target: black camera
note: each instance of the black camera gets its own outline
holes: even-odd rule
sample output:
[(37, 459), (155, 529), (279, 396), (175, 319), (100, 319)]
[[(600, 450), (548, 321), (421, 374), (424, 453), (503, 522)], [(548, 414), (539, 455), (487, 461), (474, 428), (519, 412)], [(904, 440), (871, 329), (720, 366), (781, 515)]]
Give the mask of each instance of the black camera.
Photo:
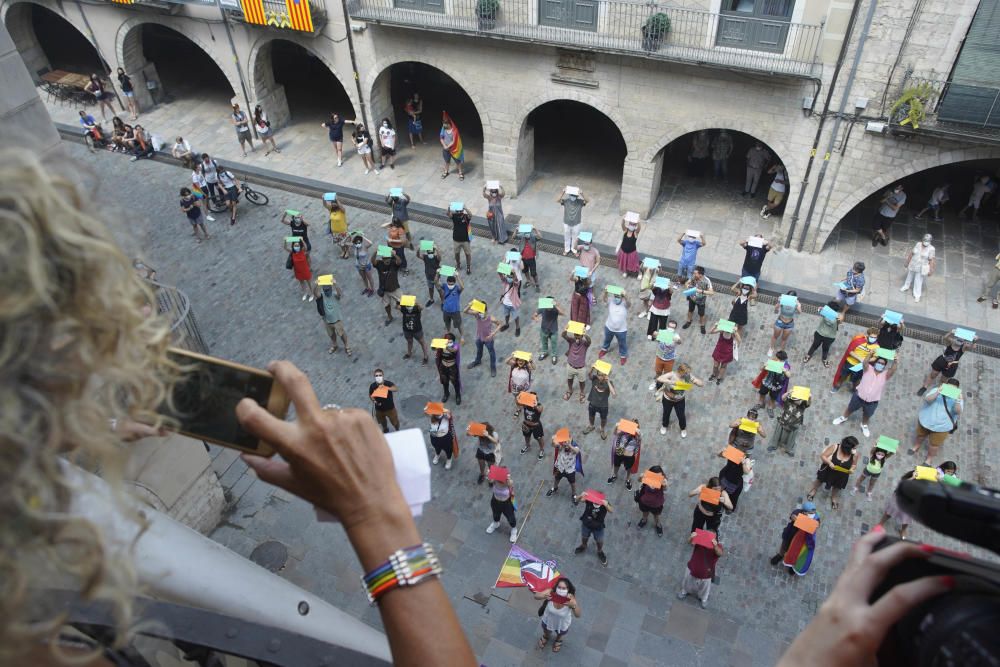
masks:
[[(878, 664), (882, 667), (898, 666), (915, 667), (1000, 667), (1000, 565), (981, 560), (964, 553), (938, 548), (926, 559), (908, 559), (893, 568), (873, 593), (871, 600), (876, 600), (896, 585), (922, 577), (948, 575), (955, 577), (956, 587), (949, 593), (932, 598), (914, 608), (891, 628), (878, 651)], [(895, 492), (898, 506), (917, 521), (943, 534), (1000, 553), (1000, 492), (964, 482), (957, 485), (926, 480), (907, 479), (901, 482)], [(875, 549), (881, 549), (897, 542), (898, 538), (886, 537)]]

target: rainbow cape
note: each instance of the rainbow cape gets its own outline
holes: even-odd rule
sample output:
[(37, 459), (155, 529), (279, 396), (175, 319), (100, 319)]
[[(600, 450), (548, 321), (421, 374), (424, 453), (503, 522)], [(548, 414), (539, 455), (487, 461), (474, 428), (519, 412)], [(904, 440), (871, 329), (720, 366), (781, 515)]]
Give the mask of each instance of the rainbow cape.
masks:
[(808, 570), (812, 560), (815, 548), (815, 536), (802, 530), (797, 530), (785, 554), (783, 565), (792, 569), (797, 576), (804, 576)]
[(544, 561), (515, 545), (510, 548), (508, 556), (503, 565), (495, 587), (527, 587), (533, 592), (540, 592), (551, 588), (560, 575), (556, 567), (555, 561)]
[[(464, 148), (459, 131), (457, 126), (447, 113), (442, 111), (442, 122), (446, 121), (450, 123), (452, 128), (452, 138), (451, 142), (446, 148), (453, 159), (459, 162), (464, 161)], [(440, 137), (443, 142), (446, 138), (446, 135), (443, 124), (440, 133)]]

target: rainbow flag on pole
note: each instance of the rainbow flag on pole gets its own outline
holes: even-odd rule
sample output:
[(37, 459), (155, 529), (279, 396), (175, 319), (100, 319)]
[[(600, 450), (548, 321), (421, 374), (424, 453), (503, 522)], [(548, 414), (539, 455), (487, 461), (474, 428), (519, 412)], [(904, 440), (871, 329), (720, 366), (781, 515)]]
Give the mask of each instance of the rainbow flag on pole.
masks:
[(511, 549), (501, 571), (495, 587), (527, 587), (534, 592), (538, 592), (551, 588), (560, 575), (556, 567), (555, 561), (544, 561), (515, 545)]

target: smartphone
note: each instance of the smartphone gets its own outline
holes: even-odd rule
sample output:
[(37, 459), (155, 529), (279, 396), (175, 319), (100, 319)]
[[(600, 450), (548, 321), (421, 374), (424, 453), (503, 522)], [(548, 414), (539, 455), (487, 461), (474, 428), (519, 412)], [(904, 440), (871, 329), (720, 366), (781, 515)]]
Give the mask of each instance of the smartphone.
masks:
[(237, 420), (235, 411), (237, 403), (244, 398), (250, 398), (277, 418), (284, 419), (288, 409), (289, 397), (269, 372), (229, 361), (177, 348), (169, 348), (168, 353), (174, 361), (187, 370), (177, 382), (172, 391), (172, 406), (166, 401), (159, 412), (176, 422), (176, 431), (187, 436), (253, 454), (267, 457), (274, 454), (273, 446), (244, 430)]

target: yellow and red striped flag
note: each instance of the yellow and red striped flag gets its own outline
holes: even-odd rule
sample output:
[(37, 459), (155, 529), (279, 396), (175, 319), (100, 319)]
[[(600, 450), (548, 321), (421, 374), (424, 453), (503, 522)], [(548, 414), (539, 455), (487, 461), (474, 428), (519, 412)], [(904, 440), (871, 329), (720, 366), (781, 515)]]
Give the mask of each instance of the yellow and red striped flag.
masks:
[(244, 17), (246, 23), (261, 25), (266, 25), (267, 21), (264, 10), (262, 0), (239, 0)]
[(296, 30), (308, 32), (314, 31), (309, 0), (285, 0), (291, 27)]
[(134, 0), (111, 0), (114, 2), (120, 4), (133, 4)]

